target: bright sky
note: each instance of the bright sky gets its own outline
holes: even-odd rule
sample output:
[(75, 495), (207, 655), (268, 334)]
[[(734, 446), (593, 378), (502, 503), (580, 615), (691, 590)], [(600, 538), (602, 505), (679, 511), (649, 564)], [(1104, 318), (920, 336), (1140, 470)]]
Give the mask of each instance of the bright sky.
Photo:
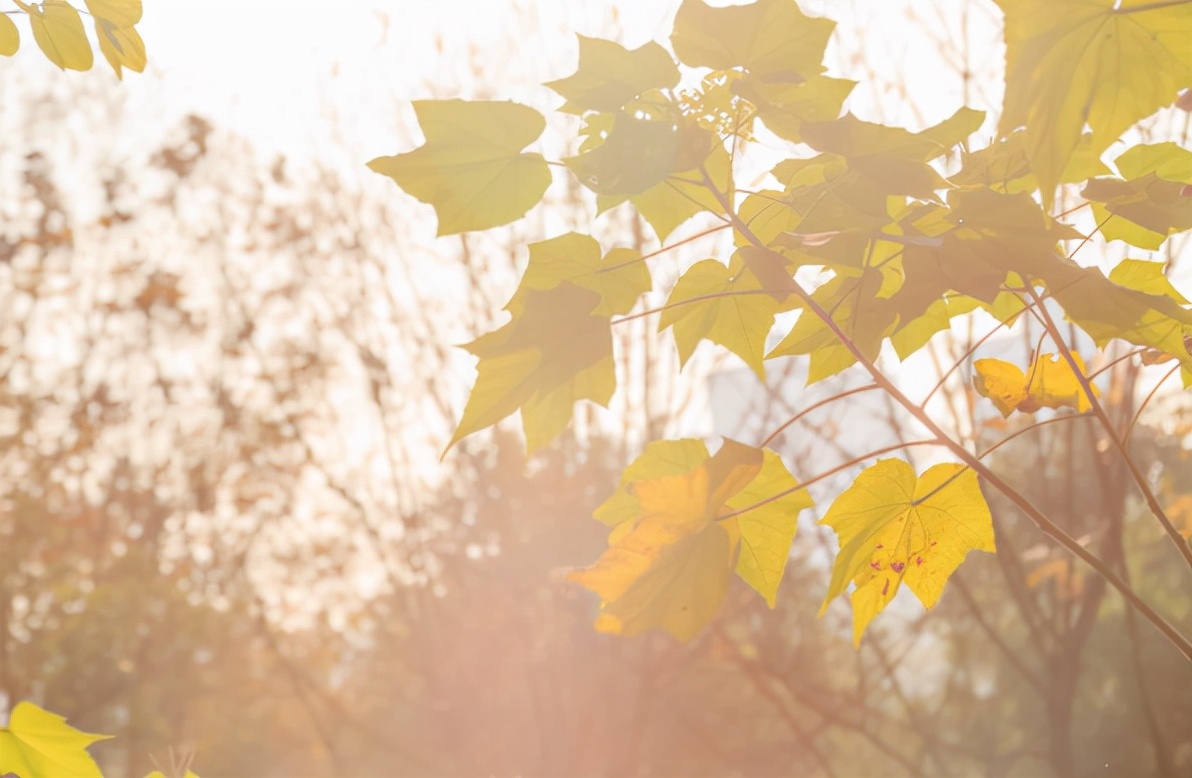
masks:
[[(362, 160), (394, 151), (396, 118), (408, 116), (406, 102), (417, 97), (475, 96), (478, 82), (500, 84), (499, 96), (553, 107), (552, 97), (536, 85), (575, 69), (575, 32), (616, 38), (630, 46), (667, 37), (677, 0), (594, 0), (576, 3), (553, 0), (336, 0), (332, 3), (253, 0), (146, 0), (142, 31), (150, 57), (150, 78), (131, 76), (124, 86), (156, 114), (164, 104), (176, 112), (197, 111), (250, 138), (263, 148), (297, 154), (334, 145)], [(959, 106), (962, 98), (958, 76), (940, 67), (937, 49), (909, 19), (913, 8), (936, 21), (937, 28), (959, 31), (960, 8), (974, 8), (967, 43), (977, 59), (975, 71), (1001, 65), (993, 10), (972, 2), (925, 3), (908, 0), (813, 0), (802, 4), (809, 13), (822, 13), (840, 20), (840, 35), (854, 52), (862, 44), (869, 63), (890, 63), (882, 72), (866, 73), (844, 47), (833, 47), (828, 60), (832, 74), (904, 82), (917, 97), (915, 109), (887, 99), (881, 107), (886, 119), (911, 124), (943, 118)], [(984, 95), (973, 93), (969, 101), (981, 108)], [(480, 72), (471, 72), (472, 62), (480, 63)], [(866, 103), (863, 91), (853, 103)]]

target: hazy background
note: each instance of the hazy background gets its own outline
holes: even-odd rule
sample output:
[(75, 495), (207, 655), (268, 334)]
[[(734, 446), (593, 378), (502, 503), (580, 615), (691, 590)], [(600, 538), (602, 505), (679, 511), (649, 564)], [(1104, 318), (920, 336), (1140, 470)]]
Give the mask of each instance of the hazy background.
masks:
[[(544, 206), (508, 229), (435, 241), (433, 213), (363, 165), (421, 142), (408, 101), (425, 97), (513, 98), (549, 111), (561, 100), (537, 84), (574, 71), (576, 32), (637, 44), (666, 37), (677, 2), (308, 2), (148, 0), (141, 28), (151, 61), (147, 74), (60, 73), (30, 49), (0, 63), (0, 687), (0, 711), (31, 698), (87, 730), (117, 736), (93, 749), (110, 776), (140, 776), (174, 752), (192, 754), (203, 778), (351, 776), (1186, 775), (1192, 768), (1192, 670), (1168, 644), (1005, 505), (993, 501), (1000, 552), (966, 562), (934, 614), (901, 597), (854, 652), (844, 602), (815, 619), (835, 541), (805, 516), (775, 611), (735, 584), (721, 617), (689, 645), (655, 634), (627, 640), (593, 633), (594, 598), (562, 581), (567, 569), (593, 561), (605, 544), (604, 527), (588, 517), (644, 443), (666, 435), (730, 435), (752, 443), (814, 400), (865, 381), (854, 373), (805, 389), (797, 361), (770, 362), (768, 388), (707, 344), (679, 375), (673, 344), (648, 317), (621, 328), (620, 390), (611, 410), (577, 407), (575, 425), (554, 446), (526, 461), (515, 419), (469, 439), (439, 462), (472, 380), (472, 360), (454, 346), (496, 325), (526, 257), (524, 245), (571, 228), (596, 234), (606, 246), (658, 247), (649, 231), (620, 209), (594, 220), (591, 199), (559, 176)], [(849, 107), (864, 118), (922, 128), (965, 104), (988, 111), (987, 142), (1001, 97), (1000, 15), (988, 0), (804, 2), (841, 22), (827, 58), (830, 73), (862, 81)], [(1072, 535), (1090, 544), (1173, 622), (1192, 629), (1187, 573), (1090, 423), (1049, 425), (1004, 447), (991, 462)], [(915, 431), (874, 392), (811, 413), (775, 445), (802, 480)], [(1173, 383), (1150, 402), (1132, 443), (1173, 518), (1192, 534), (1192, 413)], [(962, 369), (931, 408), (978, 449), (1014, 430), (974, 401)], [(920, 396), (991, 322), (976, 316), (900, 369), (891, 354), (884, 361)], [(1129, 419), (1164, 370), (1123, 362), (1099, 379), (1114, 418)], [(707, 240), (655, 261), (652, 307), (665, 300), (666, 281), (718, 247)], [(1023, 323), (977, 354), (1024, 356), (1038, 338)], [(1176, 286), (1192, 294), (1186, 235), (1149, 257), (1171, 260)], [(1167, 111), (1139, 135), (1187, 143), (1188, 115)], [(789, 146), (767, 135), (743, 164), (758, 175)], [(553, 120), (547, 156), (567, 154), (569, 124)], [(1122, 250), (1078, 258), (1108, 268)], [(817, 486), (823, 509), (840, 483)], [(672, 241), (707, 227), (693, 220)]]

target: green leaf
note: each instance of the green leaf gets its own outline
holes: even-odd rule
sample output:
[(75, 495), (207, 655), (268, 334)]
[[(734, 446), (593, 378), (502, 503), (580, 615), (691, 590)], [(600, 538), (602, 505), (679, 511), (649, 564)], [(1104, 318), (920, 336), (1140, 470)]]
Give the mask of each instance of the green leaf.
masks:
[(18, 51), (20, 42), (19, 30), (9, 15), (5, 14), (0, 14), (0, 56), (12, 56)]
[(797, 489), (798, 485), (776, 453), (765, 449), (761, 472), (727, 502), (726, 507), (733, 511), (743, 511), (736, 516), (740, 537), (740, 551), (736, 567), (737, 575), (759, 593), (772, 609), (775, 605), (777, 591), (783, 576), (796, 530), (798, 513), (815, 504), (805, 489)]
[(0, 774), (14, 773), (22, 778), (102, 778), (98, 765), (86, 750), (90, 745), (107, 737), (85, 733), (67, 725), (65, 718), (52, 714), (29, 702), (20, 702), (13, 711), (7, 727), (0, 728)]
[(1153, 250), (1158, 249), (1169, 235), (1192, 229), (1192, 196), (1186, 193), (1189, 189), (1188, 185), (1163, 179), (1152, 172), (1139, 178), (1126, 181), (1110, 178), (1098, 178), (1088, 181), (1081, 195), (1094, 202), (1094, 216), (1101, 225), (1101, 231), (1106, 240), (1119, 239), (1138, 247)]
[(823, 72), (822, 60), (828, 40), (835, 26), (832, 20), (805, 16), (796, 3), (789, 0), (759, 0), (755, 3), (718, 8), (710, 6), (700, 0), (684, 0), (676, 15), (671, 40), (673, 48), (680, 60), (688, 65), (723, 70), (742, 66), (751, 73), (775, 81), (798, 82)]
[(591, 312), (600, 315), (624, 314), (630, 310), (642, 294), (651, 290), (651, 279), (648, 269), (639, 252), (633, 249), (614, 249), (602, 258), (599, 243), (588, 235), (572, 232), (547, 240), (529, 245), (530, 259), (521, 283), (521, 288), (545, 291), (555, 288), (566, 281), (597, 293), (601, 301)]
[(529, 452), (540, 448), (565, 429), (571, 418), (574, 403), (585, 398), (606, 406), (616, 387), (609, 317), (591, 313), (602, 301), (597, 293), (565, 281), (547, 291), (528, 289), (516, 296), (507, 307), (515, 316), (507, 325), (474, 341), (466, 347), (479, 358), (478, 375), (460, 423), (447, 448), (467, 435), (491, 425), (520, 409)]
[(540, 154), (520, 152), (539, 137), (546, 125), (543, 116), (531, 108), (514, 102), (452, 100), (415, 100), (413, 106), (427, 143), (412, 152), (373, 159), (368, 165), (374, 171), (392, 178), (404, 191), (435, 208), (440, 236), (504, 225), (521, 217), (540, 200), (551, 180), (549, 168)]
[(669, 54), (657, 42), (650, 42), (639, 48), (630, 50), (613, 41), (579, 35), (579, 63), (577, 72), (566, 78), (549, 82), (545, 84), (569, 102), (562, 110), (580, 112), (585, 110), (614, 111), (632, 99), (653, 89), (675, 87), (679, 80), (679, 71)]
[(60, 68), (86, 71), (93, 66), (93, 54), (78, 11), (64, 0), (46, 0), (39, 5), (32, 6), (18, 0), (14, 0), (19, 7), (27, 13), (35, 40), (48, 59)]
[(680, 130), (673, 107), (663, 101), (656, 100), (648, 103), (639, 101), (628, 108), (614, 112), (611, 130), (602, 136), (602, 142), (576, 156), (565, 159), (565, 163), (584, 186), (601, 195), (631, 195), (643, 193), (666, 179), (676, 171), (681, 142)]
[(995, 0), (1005, 13), (1006, 89), (999, 131), (1005, 136), (1018, 127), (1025, 127), (1027, 159), (1040, 184), (1046, 203), (1050, 203), (1052, 193), (1077, 146), (1086, 122), (1091, 129), (1092, 154), (1099, 155), (1133, 124), (1174, 101), (1180, 90), (1192, 84), (1192, 5), (1131, 0)]
[(820, 611), (821, 616), (832, 599), (845, 592), (850, 582), (856, 586), (850, 597), (854, 613), (854, 644), (858, 646), (868, 624), (893, 598), (904, 582), (927, 608), (935, 606), (948, 579), (970, 550), (995, 551), (991, 513), (979, 487), (976, 473), (962, 465), (950, 463), (934, 465), (917, 478), (911, 464), (899, 459), (882, 459), (863, 471), (850, 487), (838, 496), (820, 523), (833, 527), (840, 541), (828, 592)]
[(727, 267), (718, 260), (708, 259), (698, 262), (686, 271), (676, 284), (660, 317), (659, 331), (672, 326), (681, 361), (684, 365), (693, 353), (700, 340), (706, 339), (719, 344), (736, 354), (764, 380), (763, 358), (766, 340), (780, 306), (777, 300), (763, 288), (738, 255)]

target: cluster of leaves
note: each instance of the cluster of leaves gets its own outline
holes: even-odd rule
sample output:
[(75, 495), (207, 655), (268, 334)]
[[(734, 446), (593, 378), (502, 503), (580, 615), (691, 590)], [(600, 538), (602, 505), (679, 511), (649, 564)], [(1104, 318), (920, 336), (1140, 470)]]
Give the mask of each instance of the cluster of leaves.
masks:
[[(87, 749), (93, 743), (107, 739), (107, 736), (86, 733), (69, 726), (64, 718), (44, 710), (30, 702), (21, 702), (13, 709), (8, 725), (0, 728), (0, 777), (9, 778), (102, 778), (102, 773)], [(199, 778), (192, 772), (182, 767), (173, 775), (167, 776), (161, 771), (153, 771), (145, 778)]]
[[(827, 76), (821, 61), (835, 22), (804, 15), (793, 0), (767, 0), (721, 8), (686, 0), (677, 12), (669, 52), (656, 42), (631, 50), (609, 41), (580, 37), (578, 72), (547, 85), (566, 101), (559, 111), (577, 117), (578, 151), (561, 165), (594, 194), (600, 212), (628, 201), (663, 242), (676, 227), (699, 212), (721, 221), (734, 237), (731, 255), (696, 261), (673, 286), (658, 326), (671, 329), (682, 362), (703, 339), (730, 349), (763, 378), (766, 358), (806, 354), (812, 383), (859, 362), (962, 461), (916, 473), (905, 461), (884, 459), (864, 470), (823, 517), (841, 539), (827, 599), (852, 590), (856, 641), (904, 583), (930, 608), (969, 549), (994, 551), (993, 529), (978, 477), (989, 474), (882, 375), (874, 363), (887, 339), (904, 360), (961, 315), (983, 308), (1005, 325), (1027, 312), (1046, 321), (1052, 303), (1101, 348), (1116, 338), (1135, 345), (1152, 362), (1175, 360), (1192, 383), (1192, 310), (1165, 278), (1161, 262), (1128, 259), (1109, 274), (1079, 265), (1062, 247), (1112, 239), (1149, 251), (1192, 224), (1192, 153), (1171, 143), (1137, 145), (1115, 156), (1113, 172), (1100, 157), (1129, 128), (1173, 102), (1192, 82), (1192, 3), (1134, 0), (997, 0), (1005, 16), (1006, 91), (996, 139), (976, 151), (966, 145), (986, 116), (967, 107), (921, 132), (864, 121), (843, 109), (855, 82)], [(612, 527), (608, 550), (594, 565), (571, 576), (603, 601), (596, 628), (631, 634), (656, 625), (687, 639), (716, 613), (733, 569), (772, 604), (800, 510), (811, 504), (773, 452), (729, 441), (712, 457), (699, 441), (659, 441), (627, 468), (619, 490), (596, 515)], [(466, 347), (479, 358), (478, 378), (452, 443), (519, 410), (529, 449), (539, 448), (567, 427), (575, 401), (609, 402), (615, 390), (612, 328), (653, 285), (649, 265), (631, 248), (602, 249), (593, 237), (572, 233), (530, 246), (526, 271), (507, 308), (512, 320)], [(539, 202), (552, 179), (548, 161), (527, 149), (546, 128), (541, 113), (513, 102), (442, 100), (413, 105), (427, 141), (417, 150), (373, 160), (369, 166), (436, 210), (440, 235), (487, 229), (516, 220)], [(1026, 368), (987, 358), (975, 363), (975, 386), (1005, 414), (1049, 408), (1095, 409), (1098, 397), (1080, 358), (1051, 328), (1057, 354), (1041, 354)], [(744, 193), (733, 186), (734, 151), (752, 140), (756, 124), (810, 152), (774, 166), (769, 189)], [(1059, 187), (1076, 183), (1099, 222), (1099, 234), (1086, 235), (1051, 212)], [(764, 351), (778, 312), (802, 313), (775, 348)], [(794, 272), (812, 265), (829, 279), (811, 291), (795, 281)], [(677, 93), (681, 64), (705, 73), (697, 90)]]
[[(38, 4), (13, 0), (19, 11), (0, 12), (0, 56), (13, 56), (18, 50), (21, 42), (19, 29), (12, 18), (14, 14), (24, 14), (27, 18), (35, 41), (46, 57), (59, 68), (83, 71), (89, 70), (94, 62), (92, 46), (87, 36), (80, 11), (65, 0), (44, 0)], [(142, 0), (84, 0), (87, 12), (93, 18), (95, 35), (100, 51), (118, 77), (122, 79), (123, 68), (142, 73), (147, 63), (144, 43), (135, 26), (142, 18)]]

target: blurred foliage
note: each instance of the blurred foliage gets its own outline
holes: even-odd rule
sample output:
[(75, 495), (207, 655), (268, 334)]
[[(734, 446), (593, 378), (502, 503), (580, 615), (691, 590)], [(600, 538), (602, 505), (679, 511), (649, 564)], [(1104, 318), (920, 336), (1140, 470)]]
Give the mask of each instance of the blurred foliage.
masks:
[[(0, 709), (33, 698), (84, 730), (116, 736), (92, 749), (109, 775), (141, 775), (186, 753), (202, 776), (749, 776), (1186, 775), (1192, 768), (1192, 669), (1171, 646), (997, 497), (989, 497), (1000, 555), (973, 555), (930, 620), (901, 597), (859, 652), (852, 649), (849, 613), (833, 608), (822, 620), (793, 592), (826, 591), (833, 539), (825, 529), (805, 522), (771, 611), (741, 580), (728, 585), (729, 606), (687, 645), (654, 633), (626, 639), (592, 632), (593, 604), (565, 577), (606, 548), (606, 529), (587, 517), (615, 489), (622, 464), (673, 420), (658, 410), (688, 401), (665, 377), (678, 359), (658, 350), (627, 367), (625, 429), (609, 431), (593, 416), (526, 461), (517, 429), (506, 426), (464, 440), (437, 475), (418, 466), (449, 437), (465, 387), (458, 362), (441, 344), (486, 330), (516, 271), (515, 240), (464, 238), (441, 261), (445, 285), (412, 271), (412, 217), (374, 188), (319, 165), (260, 159), (244, 141), (193, 115), (165, 134), (82, 172), (59, 142), (65, 113), (85, 118), (95, 143), (109, 148), (135, 118), (106, 90), (82, 83), (45, 95), (0, 77), (10, 118), (0, 136), (0, 634)], [(1186, 572), (1091, 422), (1072, 422), (1027, 433), (991, 456), (993, 467), (1105, 560), (1183, 630), (1192, 628)], [(1161, 396), (1133, 431), (1132, 446), (1173, 517), (1192, 536), (1192, 417), (1184, 395)], [(844, 402), (844, 416), (812, 416), (774, 446), (790, 461), (835, 456), (847, 424), (878, 426)], [(1145, 373), (1127, 361), (1104, 400), (1117, 421), (1129, 422)], [(972, 422), (976, 445), (1022, 428), (1014, 417)], [(613, 214), (613, 227), (641, 241), (640, 225)], [(948, 403), (972, 403), (968, 388), (946, 387)], [(576, 205), (567, 192), (553, 206)]]

